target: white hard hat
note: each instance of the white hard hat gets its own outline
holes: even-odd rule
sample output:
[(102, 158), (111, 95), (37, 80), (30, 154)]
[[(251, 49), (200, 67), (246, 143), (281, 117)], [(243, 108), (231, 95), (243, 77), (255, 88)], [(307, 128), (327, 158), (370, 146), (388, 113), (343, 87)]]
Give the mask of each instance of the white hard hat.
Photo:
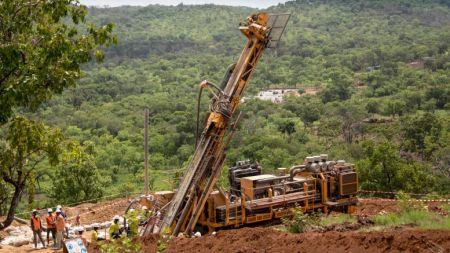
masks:
[(116, 215), (113, 217), (113, 220), (119, 220), (120, 218), (120, 216)]
[(61, 205), (56, 205), (58, 206), (55, 208), (60, 209), (63, 207)]
[(84, 228), (80, 226), (81, 227), (77, 227), (75, 230), (79, 232), (83, 232), (84, 230)]
[(61, 211), (58, 207), (56, 210), (56, 213), (61, 213)]
[(131, 213), (135, 211), (136, 210), (132, 208), (128, 210), (130, 211), (129, 212)]
[(149, 208), (146, 206), (142, 206), (142, 210), (147, 210)]
[(91, 227), (95, 228), (99, 228), (101, 226), (97, 223), (95, 223), (91, 225), (93, 226)]
[(49, 213), (53, 212), (52, 208), (48, 208), (47, 212)]

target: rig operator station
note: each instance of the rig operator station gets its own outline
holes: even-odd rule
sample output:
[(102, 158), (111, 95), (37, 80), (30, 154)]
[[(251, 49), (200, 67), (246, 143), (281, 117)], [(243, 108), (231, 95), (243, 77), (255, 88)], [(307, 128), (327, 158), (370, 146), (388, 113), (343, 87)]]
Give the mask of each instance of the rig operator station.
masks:
[[(173, 191), (156, 192), (147, 196), (141, 196), (130, 203), (126, 212), (134, 205), (140, 205), (152, 210), (153, 215), (141, 230), (141, 235), (156, 233), (168, 233), (174, 235), (184, 234), (190, 237), (194, 232), (211, 233), (216, 230), (243, 226), (275, 220), (291, 215), (291, 208), (296, 206), (307, 212), (320, 210), (325, 213), (331, 210), (352, 213), (357, 203), (358, 178), (353, 165), (342, 160), (332, 161), (324, 154), (316, 156), (306, 157), (303, 164), (288, 168), (279, 168), (276, 175), (262, 173), (262, 168), (259, 164), (241, 160), (228, 170), (230, 188), (226, 191), (215, 185), (224, 163), (226, 151), (235, 131), (241, 115), (234, 116), (245, 89), (265, 49), (277, 47), (291, 14), (280, 14), (272, 15), (262, 12), (252, 15), (239, 25), (239, 29), (247, 41), (238, 60), (229, 66), (220, 85), (204, 80), (200, 85), (197, 115), (197, 138), (195, 151), (177, 189)], [(199, 134), (199, 116), (200, 100), (203, 89), (208, 89), (212, 94), (210, 109), (201, 134)]]

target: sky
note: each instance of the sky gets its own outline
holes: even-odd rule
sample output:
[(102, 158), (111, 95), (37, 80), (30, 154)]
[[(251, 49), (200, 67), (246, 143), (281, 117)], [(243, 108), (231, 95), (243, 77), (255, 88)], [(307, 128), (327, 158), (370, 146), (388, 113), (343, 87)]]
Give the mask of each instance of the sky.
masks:
[(113, 7), (125, 5), (142, 6), (146, 6), (150, 4), (173, 5), (177, 5), (182, 2), (184, 4), (216, 4), (220, 5), (243, 6), (247, 6), (257, 8), (266, 8), (270, 6), (275, 5), (286, 2), (288, 0), (80, 0), (81, 3), (88, 6), (108, 6)]

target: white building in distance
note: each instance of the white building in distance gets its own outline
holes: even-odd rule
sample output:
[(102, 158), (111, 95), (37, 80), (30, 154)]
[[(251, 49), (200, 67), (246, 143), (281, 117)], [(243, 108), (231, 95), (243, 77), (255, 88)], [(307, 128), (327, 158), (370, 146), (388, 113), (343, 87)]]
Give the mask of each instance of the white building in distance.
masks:
[(254, 97), (261, 100), (263, 100), (270, 101), (274, 103), (282, 103), (283, 101), (283, 96), (290, 95), (298, 96), (300, 95), (298, 91), (298, 89), (269, 89), (271, 90), (260, 91), (257, 96)]

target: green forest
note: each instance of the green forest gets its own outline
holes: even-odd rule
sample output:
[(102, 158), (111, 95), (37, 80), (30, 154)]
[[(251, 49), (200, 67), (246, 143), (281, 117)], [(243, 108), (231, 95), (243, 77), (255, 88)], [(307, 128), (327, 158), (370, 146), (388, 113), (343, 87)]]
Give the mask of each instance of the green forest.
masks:
[[(268, 13), (292, 13), (279, 47), (266, 50), (245, 93), (247, 98), (240, 108), (242, 119), (227, 153), (226, 164), (218, 184), (227, 185), (227, 168), (239, 160), (249, 159), (261, 164), (265, 172), (272, 173), (278, 168), (302, 163), (305, 157), (324, 153), (334, 160), (345, 160), (355, 164), (359, 175), (360, 188), (365, 190), (398, 191), (445, 196), (450, 194), (450, 3), (446, 0), (388, 0), (366, 1), (296, 0), (268, 8)], [(144, 181), (144, 154), (143, 150), (144, 108), (150, 108), (149, 149), (150, 185), (152, 190), (166, 190), (175, 187), (195, 148), (196, 106), (200, 81), (206, 79), (219, 84), (228, 65), (236, 61), (246, 40), (238, 29), (239, 23), (257, 9), (209, 5), (193, 6), (181, 4), (177, 6), (154, 5), (142, 7), (88, 8), (84, 21), (106, 29), (109, 36), (92, 33), (102, 51), (94, 52), (101, 62), (84, 61), (80, 65), (80, 76), (64, 89), (56, 89), (53, 95), (46, 94), (40, 103), (30, 102), (13, 110), (7, 118), (2, 118), (0, 147), (7, 147), (12, 123), (8, 118), (19, 116), (38, 122), (48, 135), (64, 142), (64, 146), (58, 147), (58, 159), (43, 159), (35, 164), (31, 186), (24, 191), (32, 198), (22, 198), (21, 210), (56, 203), (66, 204), (118, 193), (142, 191)], [(286, 97), (284, 103), (277, 104), (251, 98), (259, 92), (270, 88), (295, 88), (303, 95)], [(201, 123), (208, 111), (209, 97), (204, 95), (201, 104)], [(0, 179), (5, 198), (11, 189)], [(306, 88), (316, 88), (317, 94), (303, 94)], [(23, 166), (33, 166), (31, 161)], [(48, 149), (55, 152), (51, 144)]]

